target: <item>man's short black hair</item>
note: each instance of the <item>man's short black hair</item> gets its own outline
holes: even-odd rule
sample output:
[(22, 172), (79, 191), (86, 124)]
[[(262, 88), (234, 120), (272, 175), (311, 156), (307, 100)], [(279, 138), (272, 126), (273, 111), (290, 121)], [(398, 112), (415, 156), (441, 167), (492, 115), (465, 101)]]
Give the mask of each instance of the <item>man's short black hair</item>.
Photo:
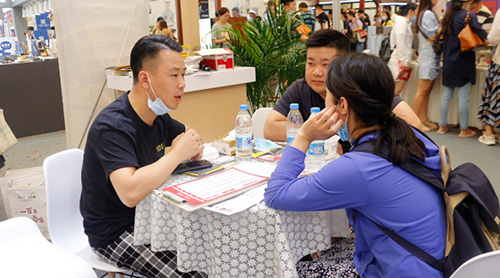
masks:
[(315, 31), (305, 42), (307, 48), (327, 47), (334, 48), (343, 54), (349, 52), (350, 48), (348, 38), (340, 32), (335, 30), (328, 30), (327, 29), (323, 30)]
[(318, 8), (323, 9), (323, 8), (320, 4), (316, 4), (315, 6), (316, 10)]
[(392, 7), (389, 5), (385, 5), (384, 7), (383, 5), (383, 9), (384, 9), (388, 10), (392, 12)]
[(364, 14), (364, 10), (362, 9), (360, 9), (356, 12), (359, 13)]
[(299, 5), (299, 8), (308, 8), (308, 6), (305, 2), (301, 2)]
[(130, 65), (132, 70), (133, 76), (133, 81), (135, 84), (138, 80), (138, 73), (142, 70), (144, 61), (147, 59), (152, 59), (156, 58), (160, 50), (171, 50), (179, 53), (182, 51), (182, 47), (174, 40), (168, 37), (159, 35), (161, 36), (145, 36), (138, 40), (134, 46), (131, 52), (130, 61)]
[(291, 3), (296, 1), (294, 0), (281, 0), (281, 2), (280, 0), (281, 4), (285, 5), (283, 6), (287, 6)]
[(350, 11), (349, 10), (346, 14), (351, 16), (355, 17), (355, 16), (354, 12)]
[(403, 17), (407, 15), (408, 15), (409, 11), (411, 10), (415, 11), (418, 7), (418, 5), (414, 3), (409, 3), (405, 6), (404, 6), (401, 12), (401, 16), (403, 16)]

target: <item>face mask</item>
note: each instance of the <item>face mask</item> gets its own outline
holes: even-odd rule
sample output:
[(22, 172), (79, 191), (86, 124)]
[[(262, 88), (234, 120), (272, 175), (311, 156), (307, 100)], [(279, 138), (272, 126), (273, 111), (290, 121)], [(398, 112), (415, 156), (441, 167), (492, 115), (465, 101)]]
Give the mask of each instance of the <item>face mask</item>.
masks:
[(169, 108), (163, 103), (163, 101), (159, 98), (157, 97), (152, 86), (152, 84), (148, 72), (147, 74), (149, 83), (152, 91), (155, 97), (155, 101), (152, 101), (146, 89), (146, 91), (148, 98), (148, 106), (156, 115), (161, 116), (173, 110)]
[(412, 23), (415, 23), (416, 21), (416, 16), (414, 16), (410, 18)]
[[(342, 141), (347, 142), (349, 141), (349, 131), (347, 125), (348, 118), (349, 114), (349, 112), (347, 112), (346, 121), (344, 121), (341, 127), (338, 131), (337, 133)], [(340, 101), (338, 105), (339, 107), (340, 103)]]
[(253, 20), (252, 16), (251, 18), (250, 15), (247, 15), (247, 20), (248, 22), (252, 22)]
[(382, 20), (385, 21), (387, 20), (387, 17), (386, 16), (382, 16)]

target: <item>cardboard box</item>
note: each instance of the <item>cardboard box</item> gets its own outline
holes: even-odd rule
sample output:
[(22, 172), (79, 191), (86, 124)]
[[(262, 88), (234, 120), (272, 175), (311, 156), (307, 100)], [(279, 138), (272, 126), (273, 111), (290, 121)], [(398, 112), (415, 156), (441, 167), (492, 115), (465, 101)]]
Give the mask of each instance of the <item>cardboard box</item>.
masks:
[(217, 150), (219, 153), (230, 156), (235, 155), (236, 151), (236, 144), (235, 140), (231, 139), (227, 139), (229, 134), (225, 134), (216, 138), (213, 143), (213, 145)]
[(197, 52), (203, 57), (203, 64), (209, 66), (214, 70), (218, 70), (231, 69), (234, 67), (234, 57), (233, 52), (228, 49), (222, 48), (218, 49), (201, 50)]

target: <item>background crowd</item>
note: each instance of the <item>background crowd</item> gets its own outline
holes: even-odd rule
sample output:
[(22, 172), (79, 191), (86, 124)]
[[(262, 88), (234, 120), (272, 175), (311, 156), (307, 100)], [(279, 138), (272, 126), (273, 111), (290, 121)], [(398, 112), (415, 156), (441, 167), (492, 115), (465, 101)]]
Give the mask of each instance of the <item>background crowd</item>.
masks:
[[(438, 134), (445, 134), (449, 129), (447, 119), (450, 102), (456, 89), (458, 93), (458, 107), (460, 122), (460, 137), (476, 137), (477, 130), (469, 129), (469, 103), (471, 86), (476, 84), (476, 55), (474, 50), (462, 51), (458, 35), (468, 23), (472, 31), (486, 44), (498, 45), (500, 30), (500, 24), (495, 24), (491, 11), (479, 0), (453, 0), (448, 2), (446, 14), (440, 18), (434, 10), (438, 0), (421, 0), (417, 3), (410, 3), (405, 6), (396, 6), (397, 12), (390, 5), (382, 6), (372, 19), (362, 10), (343, 8), (339, 14), (328, 10), (324, 10), (322, 4), (310, 9), (305, 3), (298, 4), (293, 0), (283, 0), (281, 1), (269, 1), (266, 10), (261, 17), (254, 11), (248, 11), (247, 21), (252, 22), (256, 20), (267, 21), (267, 14), (274, 11), (276, 6), (280, 4), (284, 5), (284, 10), (299, 19), (308, 28), (300, 29), (303, 42), (316, 31), (323, 29), (333, 29), (334, 21), (340, 21), (340, 31), (349, 38), (351, 52), (367, 52), (368, 26), (391, 26), (390, 41), (391, 54), (388, 64), (396, 84), (395, 92), (398, 96), (404, 90), (414, 90), (404, 86), (412, 71), (412, 61), (418, 60), (418, 70), (412, 72), (418, 75), (418, 84), (413, 101), (413, 109), (423, 123), (421, 129), (426, 132), (436, 129)], [(497, 87), (497, 81), (499, 74), (499, 56), (495, 54), (489, 65), (488, 72), (485, 83), (482, 101), (477, 116), (485, 126), (485, 133), (478, 138), (479, 142), (488, 145), (495, 145), (499, 140), (495, 130), (500, 124), (500, 103), (496, 100), (500, 97)], [(217, 14), (219, 19), (213, 26), (212, 42), (214, 47), (230, 47), (227, 43), (228, 39), (227, 28), (232, 28), (228, 21), (230, 17), (230, 10), (222, 7)], [(430, 95), (441, 68), (443, 89), (439, 110), (439, 122), (435, 123), (427, 119)], [(435, 47), (440, 45), (441, 51), (436, 52)]]

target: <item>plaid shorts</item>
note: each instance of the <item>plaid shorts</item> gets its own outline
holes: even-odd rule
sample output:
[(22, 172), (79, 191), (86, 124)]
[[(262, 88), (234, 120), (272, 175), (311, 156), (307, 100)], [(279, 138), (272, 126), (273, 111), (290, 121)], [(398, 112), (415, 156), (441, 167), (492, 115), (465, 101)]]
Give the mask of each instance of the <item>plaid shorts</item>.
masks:
[(154, 278), (158, 277), (171, 278), (188, 278), (192, 277), (199, 278), (204, 278), (209, 276), (205, 274), (193, 271), (193, 272), (184, 273), (177, 270), (177, 262), (176, 253), (172, 251), (157, 252), (153, 252), (148, 245), (133, 245), (133, 227), (131, 227), (116, 240), (105, 248), (92, 248), (93, 251), (110, 263), (122, 268), (134, 271), (144, 276)]

